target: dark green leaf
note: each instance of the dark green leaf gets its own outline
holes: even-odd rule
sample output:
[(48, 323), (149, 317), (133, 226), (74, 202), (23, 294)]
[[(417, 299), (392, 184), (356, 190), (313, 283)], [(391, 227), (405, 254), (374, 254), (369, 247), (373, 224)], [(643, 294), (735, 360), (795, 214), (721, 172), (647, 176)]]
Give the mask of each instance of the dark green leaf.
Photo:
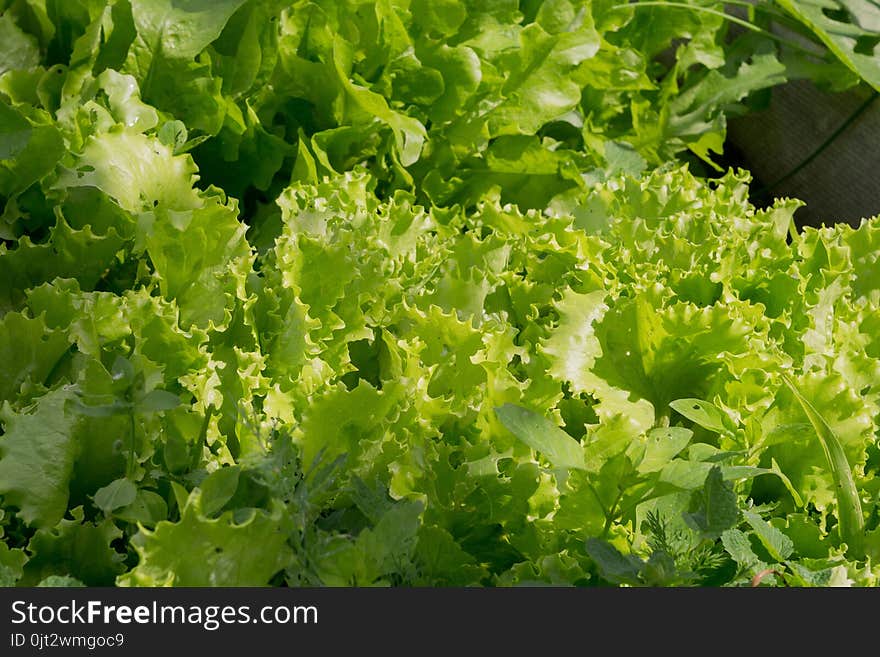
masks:
[(731, 484), (723, 479), (722, 470), (719, 466), (713, 466), (709, 472), (702, 489), (694, 492), (688, 512), (684, 516), (687, 523), (705, 537), (711, 539), (716, 539), (726, 530), (735, 526), (739, 519), (739, 509), (737, 503), (737, 496)]
[(237, 490), (241, 471), (240, 466), (227, 466), (219, 469), (210, 474), (200, 483), (201, 495), (201, 509), (205, 516), (210, 517), (217, 513), (233, 496)]
[(640, 584), (640, 573), (644, 565), (642, 561), (633, 555), (623, 555), (612, 545), (600, 539), (591, 538), (586, 541), (586, 552), (596, 564), (603, 578), (613, 583), (636, 585)]
[(779, 530), (768, 523), (757, 514), (752, 511), (744, 511), (743, 514), (746, 520), (752, 528), (762, 544), (767, 550), (771, 557), (779, 563), (786, 559), (792, 554), (794, 548), (793, 541)]

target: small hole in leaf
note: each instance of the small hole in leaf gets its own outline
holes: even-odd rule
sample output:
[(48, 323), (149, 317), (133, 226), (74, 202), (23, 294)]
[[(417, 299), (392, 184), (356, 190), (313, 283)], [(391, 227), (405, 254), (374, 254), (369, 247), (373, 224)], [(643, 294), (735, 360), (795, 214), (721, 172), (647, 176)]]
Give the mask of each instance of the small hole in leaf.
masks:
[(700, 409), (699, 405), (695, 405), (697, 404), (693, 405), (693, 410), (698, 410)]
[(220, 547), (215, 547), (215, 553), (219, 554), (223, 552), (223, 549)]
[(153, 203), (153, 207), (157, 207), (159, 203), (158, 199), (154, 199)]

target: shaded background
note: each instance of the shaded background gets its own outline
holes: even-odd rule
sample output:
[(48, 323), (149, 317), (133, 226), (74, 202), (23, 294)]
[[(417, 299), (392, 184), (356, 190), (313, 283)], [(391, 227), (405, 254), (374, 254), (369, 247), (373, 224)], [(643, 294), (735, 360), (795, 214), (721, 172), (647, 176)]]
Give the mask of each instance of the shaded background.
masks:
[(880, 214), (880, 100), (878, 94), (861, 90), (833, 94), (822, 92), (809, 81), (796, 81), (773, 89), (768, 108), (729, 121), (728, 138), (729, 157), (751, 171), (755, 179), (752, 188), (752, 200), (758, 206), (768, 205), (774, 197), (796, 197), (808, 204), (796, 212), (795, 219), (799, 224), (815, 226), (844, 222), (857, 226), (861, 219)]

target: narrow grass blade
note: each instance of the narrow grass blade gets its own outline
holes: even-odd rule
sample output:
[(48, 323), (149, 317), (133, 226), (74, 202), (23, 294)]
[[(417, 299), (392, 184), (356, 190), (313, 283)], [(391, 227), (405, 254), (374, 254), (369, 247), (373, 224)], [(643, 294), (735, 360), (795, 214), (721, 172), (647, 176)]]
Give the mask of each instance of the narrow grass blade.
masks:
[(813, 427), (822, 446), (831, 469), (837, 495), (838, 518), (840, 537), (847, 544), (849, 553), (857, 557), (864, 555), (864, 521), (860, 500), (849, 463), (840, 442), (831, 428), (819, 412), (801, 393), (791, 380), (783, 375), (783, 380), (790, 389), (801, 406)]

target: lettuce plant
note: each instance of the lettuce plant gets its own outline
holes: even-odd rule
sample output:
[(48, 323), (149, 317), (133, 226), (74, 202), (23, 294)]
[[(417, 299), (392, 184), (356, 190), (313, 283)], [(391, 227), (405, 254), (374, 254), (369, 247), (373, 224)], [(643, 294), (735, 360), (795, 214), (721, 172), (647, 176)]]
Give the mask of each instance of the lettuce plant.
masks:
[[(62, 576), (89, 585), (598, 585), (876, 585), (878, 574), (878, 416), (880, 412), (880, 220), (800, 231), (792, 219), (800, 203), (784, 198), (761, 210), (748, 203), (749, 174), (741, 169), (706, 179), (723, 144), (725, 117), (759, 101), (755, 93), (793, 77), (874, 85), (870, 64), (855, 56), (873, 47), (869, 8), (841, 3), (860, 32), (855, 46), (812, 15), (809, 2), (759, 3), (743, 17), (716, 3), (323, 1), (0, 1), (0, 428), (0, 582), (27, 585)], [(773, 17), (802, 32), (807, 41), (779, 37), (766, 22)]]

